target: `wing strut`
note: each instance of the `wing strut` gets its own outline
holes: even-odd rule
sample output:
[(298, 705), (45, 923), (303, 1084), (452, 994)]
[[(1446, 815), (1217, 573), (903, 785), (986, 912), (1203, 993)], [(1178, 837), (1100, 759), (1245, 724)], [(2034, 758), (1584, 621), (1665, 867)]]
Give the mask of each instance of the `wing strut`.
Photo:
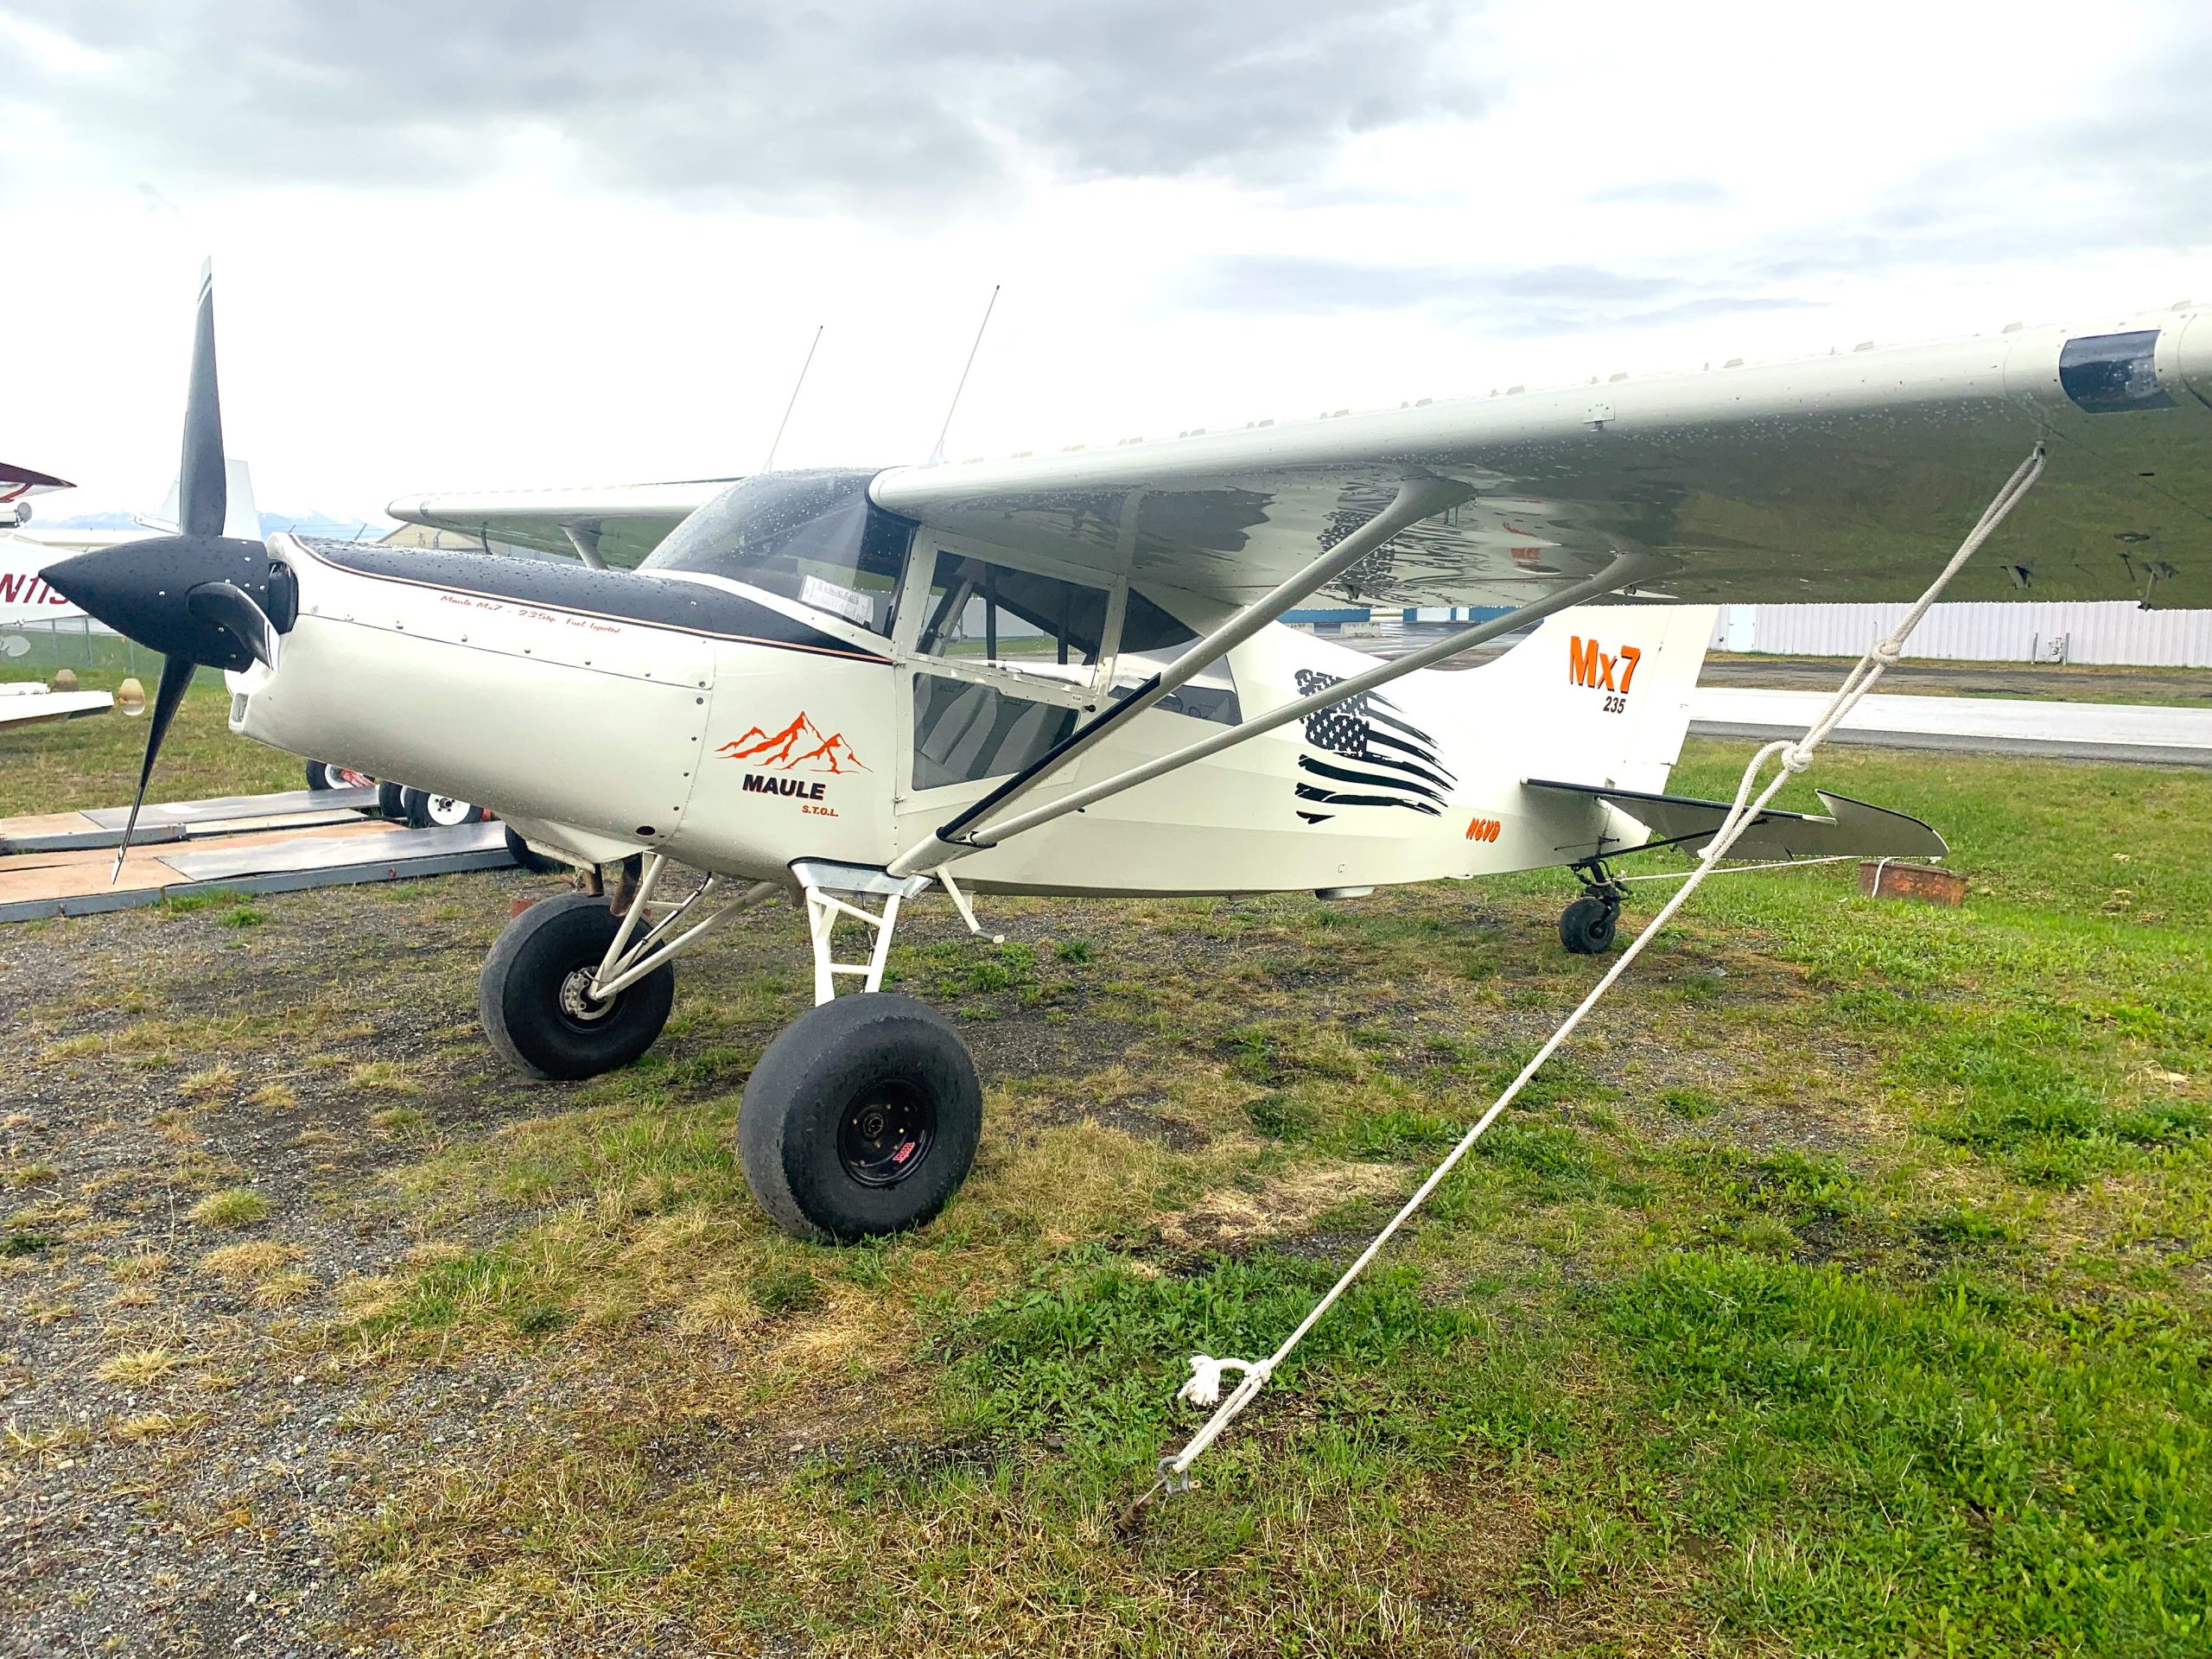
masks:
[[(1063, 743), (889, 864), (892, 874), (925, 874), (967, 854), (987, 848), (1351, 698), (1542, 618), (1630, 585), (1646, 560), (1641, 552), (1622, 553), (1598, 574), (1494, 619), (1476, 624), (1393, 660), (1023, 813), (978, 825), (979, 820), (1038, 785), (1050, 771), (1094, 741), (1109, 724), (1164, 696), (1377, 545), (1450, 503), (1421, 487), (1440, 480), (1408, 480), (1391, 505), (1308, 568), (1200, 640), (1140, 691), (1074, 733)], [(1338, 560), (1348, 543), (1363, 543), (1353, 556)]]
[[(960, 812), (936, 832), (932, 841), (901, 856), (925, 855), (931, 844), (951, 844), (969, 826), (1033, 789), (1122, 722), (1151, 708), (1402, 531), (1468, 498), (1466, 486), (1425, 476), (1403, 481), (1390, 504), (1265, 595), (1243, 607), (1222, 625), (1185, 649), (1175, 661)], [(918, 871), (933, 868), (945, 861), (937, 857), (914, 867)]]

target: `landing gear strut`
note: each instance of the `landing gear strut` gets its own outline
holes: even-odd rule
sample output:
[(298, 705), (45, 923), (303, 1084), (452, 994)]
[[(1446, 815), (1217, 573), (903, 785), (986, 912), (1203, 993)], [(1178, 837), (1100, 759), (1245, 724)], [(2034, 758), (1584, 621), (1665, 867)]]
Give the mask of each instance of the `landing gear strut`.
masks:
[[(817, 1005), (776, 1035), (753, 1071), (740, 1108), (738, 1148), (749, 1187), (766, 1214), (794, 1237), (845, 1243), (919, 1226), (931, 1219), (967, 1179), (981, 1138), (982, 1090), (971, 1055), (944, 1016), (908, 997), (880, 990), (899, 906), (928, 887), (931, 877), (892, 877), (876, 868), (800, 860), (791, 867), (805, 904), (813, 951)], [(673, 958), (737, 913), (791, 891), (785, 883), (755, 882), (731, 894), (715, 876), (677, 903), (654, 900), (667, 861), (650, 853), (625, 866), (601, 893), (570, 893), (535, 904), (511, 922), (484, 963), (479, 1006), (491, 1044), (512, 1065), (543, 1079), (584, 1078), (635, 1061), (659, 1034), (672, 1003)], [(838, 962), (832, 941), (841, 923), (861, 925), (865, 961)], [(836, 995), (840, 978), (860, 980), (861, 993)]]
[[(951, 1024), (918, 1001), (880, 989), (900, 903), (923, 891), (929, 880), (822, 861), (799, 861), (791, 867), (802, 887), (813, 949), (817, 1006), (777, 1035), (757, 1065), (745, 1090), (738, 1126), (741, 1163), (755, 1199), (788, 1234), (820, 1242), (846, 1242), (918, 1226), (931, 1219), (965, 1180), (981, 1137), (982, 1094), (972, 1057)], [(868, 948), (865, 962), (838, 963), (832, 942), (840, 922), (857, 922)], [(860, 979), (862, 994), (836, 995), (839, 976)]]
[(1560, 918), (1559, 931), (1562, 945), (1573, 955), (1599, 955), (1611, 949), (1625, 893), (1602, 859), (1592, 859), (1572, 867), (1585, 892), (1566, 907)]

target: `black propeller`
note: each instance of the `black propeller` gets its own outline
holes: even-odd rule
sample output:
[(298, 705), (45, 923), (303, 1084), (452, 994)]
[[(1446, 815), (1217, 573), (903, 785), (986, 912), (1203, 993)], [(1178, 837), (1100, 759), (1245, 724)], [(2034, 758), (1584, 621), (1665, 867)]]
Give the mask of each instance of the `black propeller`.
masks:
[(48, 584), (89, 614), (165, 657), (137, 792), (118, 853), (113, 880), (119, 875), (161, 744), (198, 666), (243, 671), (257, 660), (275, 668), (280, 636), (270, 616), (270, 562), (262, 541), (224, 537), (227, 489), (216, 365), (212, 272), (202, 271), (179, 477), (179, 533), (82, 553), (41, 571)]

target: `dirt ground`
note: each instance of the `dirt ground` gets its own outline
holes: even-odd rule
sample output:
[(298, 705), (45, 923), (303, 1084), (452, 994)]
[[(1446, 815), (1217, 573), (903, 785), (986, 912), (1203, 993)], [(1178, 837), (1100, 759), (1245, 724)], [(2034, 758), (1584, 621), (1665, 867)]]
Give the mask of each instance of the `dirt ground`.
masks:
[[(739, 1094), (760, 1050), (808, 1001), (800, 920), (769, 911), (683, 963), (674, 1018), (647, 1064), (584, 1084), (531, 1084), (502, 1070), (477, 1029), (476, 973), (514, 902), (560, 884), (514, 872), (23, 925), (0, 934), (11, 1049), (0, 1077), (0, 1654), (963, 1654), (1047, 1651), (1083, 1603), (1085, 1654), (1164, 1652), (1197, 1630), (1209, 1652), (1737, 1654), (1815, 1650), (1821, 1602), (1731, 1565), (1863, 1554), (1885, 1510), (1866, 1482), (1923, 1479), (1929, 1453), (1872, 1444), (1843, 1486), (1819, 1484), (1856, 1442), (1827, 1438), (1767, 1494), (1729, 1484), (1771, 1405), (1751, 1395), (1701, 1464), (1700, 1416), (1669, 1428), (1672, 1360), (1717, 1301), (1689, 1291), (1676, 1325), (1633, 1336), (1662, 1260), (1905, 1310), (2012, 1307), (2020, 1377), (2018, 1433), (2075, 1421), (2032, 1389), (2077, 1351), (2071, 1322), (2118, 1283), (2180, 1331), (2202, 1325), (2201, 985), (2201, 779), (2113, 767), (2066, 774), (2133, 837), (2086, 872), (2068, 834), (2016, 809), (2040, 798), (2026, 763), (1838, 756), (1838, 781), (1955, 826), (1976, 894), (1962, 912), (1859, 903), (1835, 871), (1719, 889), (1649, 955), (1392, 1262), (1425, 1283), (1370, 1327), (1351, 1320), (1323, 1404), (1288, 1392), (1216, 1465), (1214, 1497), (1125, 1539), (1107, 1521), (1186, 1414), (1172, 1406), (1185, 1295), (1219, 1310), (1264, 1295), (1278, 1331), (1362, 1241), (1600, 970), (1556, 947), (1561, 876), (1402, 889), (1361, 901), (987, 901), (1004, 947), (969, 940), (941, 901), (901, 916), (899, 983), (959, 1022), (990, 1094), (977, 1173), (940, 1223), (878, 1251), (797, 1246), (760, 1217), (728, 1153)], [(2145, 1424), (2116, 1419), (2081, 1446), (2028, 1447), (2020, 1467), (2057, 1470), (2019, 1512), (2106, 1516), (2124, 1485), (2196, 1527), (2160, 1486), (2196, 1441), (2146, 1446)], [(1847, 1618), (1892, 1618), (1899, 1649), (1934, 1630), (1962, 1573), (1984, 1619), (2017, 1611), (2012, 1580), (1973, 1553), (1897, 1568), (1901, 1594)], [(2157, 1344), (2113, 1341), (2108, 1398), (2190, 1424), (2195, 1371), (2152, 1372)], [(2149, 1522), (2101, 1530), (2113, 1552), (2161, 1561), (2177, 1609), (2199, 1584), (2184, 1550)], [(1893, 1535), (1935, 1553), (1973, 1532), (1980, 1488)], [(1878, 1396), (1890, 1338), (1869, 1338), (1839, 1397)], [(1936, 1296), (1976, 1262), (1976, 1301)], [(1082, 1338), (1022, 1332), (1062, 1313)], [(1085, 1427), (1099, 1399), (1135, 1415)], [(845, 1599), (849, 1573), (892, 1587)]]

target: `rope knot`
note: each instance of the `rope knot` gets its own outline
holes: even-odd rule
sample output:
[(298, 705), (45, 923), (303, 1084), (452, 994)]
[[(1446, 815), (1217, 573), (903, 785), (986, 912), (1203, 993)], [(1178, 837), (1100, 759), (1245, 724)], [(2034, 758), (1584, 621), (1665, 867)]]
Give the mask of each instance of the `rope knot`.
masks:
[(1189, 1362), (1192, 1374), (1179, 1391), (1178, 1398), (1201, 1408), (1217, 1405), (1221, 1398), (1223, 1375), (1227, 1370), (1264, 1375), (1268, 1368), (1267, 1361), (1250, 1362), (1231, 1357), (1217, 1358), (1202, 1353), (1191, 1356)]
[(1895, 666), (1901, 658), (1904, 646), (1902, 639), (1889, 638), (1882, 640), (1873, 646), (1870, 653), (1873, 660), (1885, 668)]
[(1784, 747), (1780, 757), (1781, 763), (1786, 772), (1794, 774), (1802, 773), (1812, 766), (1815, 757), (1813, 749), (1804, 745), (1791, 744)]

